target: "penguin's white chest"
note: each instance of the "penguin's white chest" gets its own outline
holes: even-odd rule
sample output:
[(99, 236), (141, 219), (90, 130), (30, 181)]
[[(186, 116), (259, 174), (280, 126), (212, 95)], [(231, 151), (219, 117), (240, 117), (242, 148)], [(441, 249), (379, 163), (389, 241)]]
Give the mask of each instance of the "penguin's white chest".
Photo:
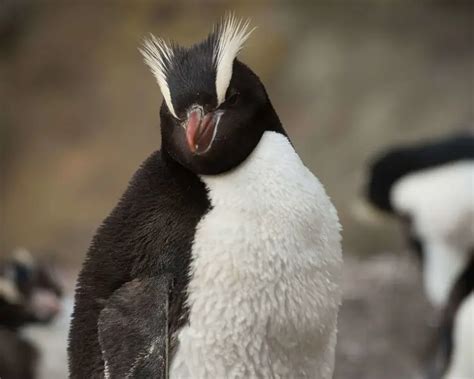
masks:
[(328, 378), (332, 376), (338, 307), (340, 302), (339, 280), (341, 269), (340, 228), (336, 212), (320, 183), (303, 164), (285, 136), (267, 131), (252, 154), (239, 167), (223, 175), (201, 177), (208, 189), (212, 208), (198, 224), (192, 251), (191, 277), (188, 289), (189, 324), (179, 332), (179, 346), (172, 363), (171, 378)]

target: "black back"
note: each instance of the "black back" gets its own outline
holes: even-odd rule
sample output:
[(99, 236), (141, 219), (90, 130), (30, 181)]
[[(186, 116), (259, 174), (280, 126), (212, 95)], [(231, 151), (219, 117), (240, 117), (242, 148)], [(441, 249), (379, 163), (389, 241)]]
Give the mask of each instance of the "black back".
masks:
[(166, 153), (155, 152), (144, 163), (134, 176), (119, 203), (99, 229), (93, 240), (78, 280), (74, 311), (69, 340), (69, 354), (70, 376), (74, 378), (91, 378), (102, 377), (104, 368), (98, 338), (98, 319), (105, 303), (118, 288), (136, 278), (145, 278), (170, 274), (173, 279), (173, 289), (170, 296), (169, 313), (170, 322), (169, 332), (172, 336), (187, 321), (187, 310), (184, 303), (186, 289), (188, 282), (188, 271), (191, 255), (191, 249), (197, 223), (208, 210), (210, 206), (203, 183), (197, 177), (169, 158)]
[(366, 195), (369, 201), (381, 210), (389, 212), (393, 212), (393, 208), (390, 202), (390, 192), (392, 187), (398, 180), (407, 175), (415, 172), (443, 165), (451, 162), (469, 159), (474, 159), (474, 135), (467, 133), (464, 133), (437, 140), (412, 145), (395, 147), (375, 157), (370, 165), (369, 174), (369, 181), (366, 190)]

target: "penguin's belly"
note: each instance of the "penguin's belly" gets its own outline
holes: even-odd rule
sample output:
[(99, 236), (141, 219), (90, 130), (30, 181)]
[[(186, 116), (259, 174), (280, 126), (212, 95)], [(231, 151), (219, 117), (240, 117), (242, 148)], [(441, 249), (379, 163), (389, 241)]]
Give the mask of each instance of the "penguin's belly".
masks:
[(267, 131), (252, 154), (236, 170), (217, 176), (203, 176), (202, 180), (207, 186), (212, 207), (199, 223), (193, 243), (190, 282), (188, 288), (189, 324), (178, 333), (179, 347), (173, 359), (171, 370), (171, 378), (252, 378), (256, 377), (307, 378), (331, 378), (333, 367), (337, 313), (340, 301), (339, 280), (341, 265), (340, 232), (336, 212), (318, 180), (304, 166), (285, 136)]

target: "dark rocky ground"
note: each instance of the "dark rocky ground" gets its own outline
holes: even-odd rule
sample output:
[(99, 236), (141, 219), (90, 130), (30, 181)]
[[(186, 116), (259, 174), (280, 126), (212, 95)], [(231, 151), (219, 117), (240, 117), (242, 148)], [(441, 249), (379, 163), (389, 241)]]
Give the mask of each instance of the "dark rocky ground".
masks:
[[(421, 363), (433, 330), (430, 326), (434, 320), (431, 310), (423, 296), (416, 263), (408, 254), (384, 253), (369, 259), (358, 259), (346, 256), (344, 282), (344, 301), (339, 318), (339, 338), (334, 379), (417, 379), (422, 377)], [(58, 379), (66, 377), (66, 340), (68, 324), (68, 314), (72, 309), (72, 298), (66, 298), (64, 315), (53, 325), (46, 328), (30, 328), (26, 332), (43, 351), (43, 363), (41, 367), (41, 379)], [(74, 274), (68, 273), (67, 277), (72, 280)]]

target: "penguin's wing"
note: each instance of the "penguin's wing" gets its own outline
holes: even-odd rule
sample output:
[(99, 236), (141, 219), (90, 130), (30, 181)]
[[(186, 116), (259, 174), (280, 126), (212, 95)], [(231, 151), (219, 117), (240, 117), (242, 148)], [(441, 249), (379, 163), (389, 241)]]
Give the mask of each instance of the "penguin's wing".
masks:
[(168, 319), (169, 295), (172, 283), (171, 275), (163, 275), (156, 278), (145, 278), (135, 279), (123, 285), (106, 301), (104, 309), (100, 313), (98, 324), (99, 338), (104, 361), (106, 378), (153, 378), (168, 379)]

